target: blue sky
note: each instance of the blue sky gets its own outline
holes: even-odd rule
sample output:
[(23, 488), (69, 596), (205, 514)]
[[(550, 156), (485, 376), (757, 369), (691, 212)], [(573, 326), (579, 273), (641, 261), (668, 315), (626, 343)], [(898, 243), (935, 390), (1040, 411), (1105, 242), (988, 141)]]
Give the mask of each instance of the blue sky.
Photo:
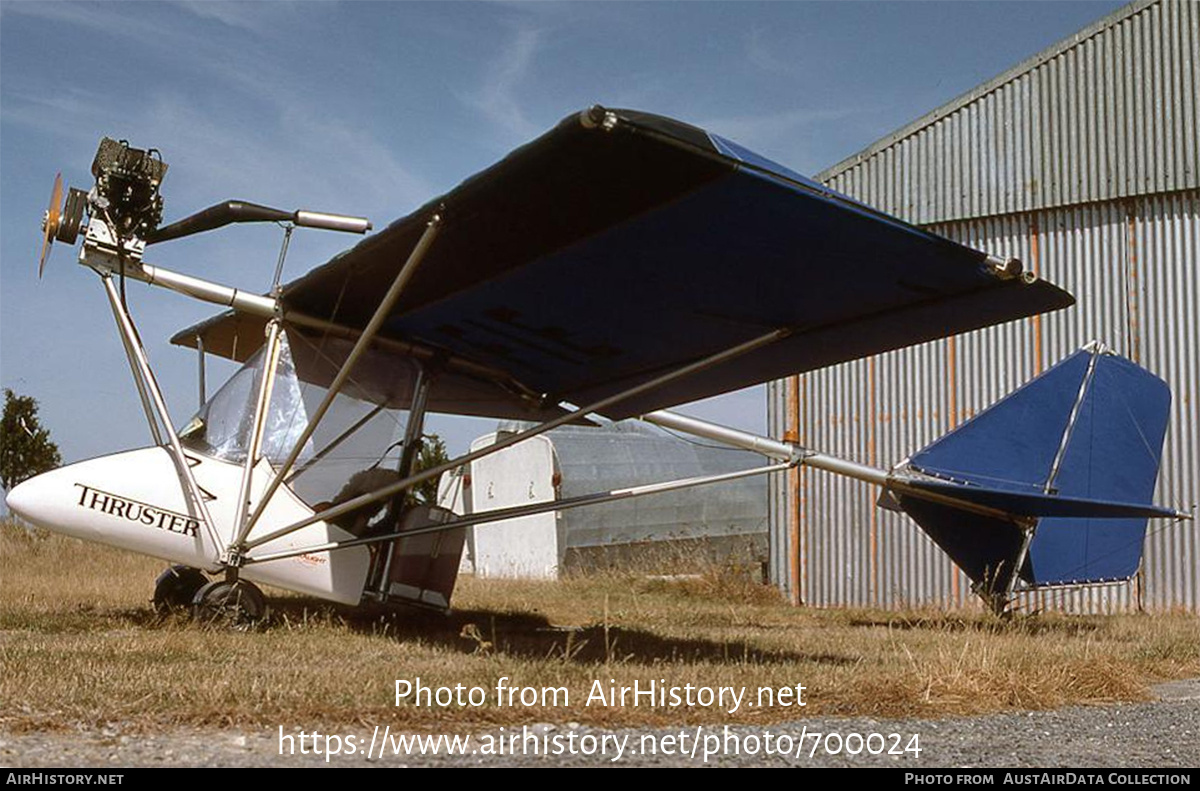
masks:
[[(148, 434), (109, 309), (95, 277), (74, 263), (74, 253), (56, 245), (42, 282), (35, 278), (41, 219), (56, 171), (73, 187), (89, 188), (91, 159), (103, 134), (161, 150), (171, 169), (164, 184), (167, 222), (225, 199), (370, 216), (380, 228), (498, 159), (570, 113), (595, 103), (646, 110), (698, 124), (804, 173), (812, 175), (1121, 6), (1112, 2), (618, 2), (594, 3), (191, 2), (81, 3), (2, 1), (0, 14), (0, 385), (39, 399), (43, 420), (68, 462), (148, 443)], [(282, 232), (273, 225), (236, 227), (154, 248), (151, 262), (255, 291), (268, 288)], [(178, 424), (196, 408), (196, 353), (172, 347), (165, 341), (174, 331), (216, 312), (206, 305), (130, 283), (130, 304)], [(766, 409), (761, 388), (700, 404), (691, 411), (721, 422), (762, 431)], [(293, 279), (356, 240), (339, 234), (299, 230), (293, 240), (284, 279)], [(431, 424), (457, 452), (493, 425), (489, 421), (437, 418)], [(232, 368), (209, 364), (210, 391)]]

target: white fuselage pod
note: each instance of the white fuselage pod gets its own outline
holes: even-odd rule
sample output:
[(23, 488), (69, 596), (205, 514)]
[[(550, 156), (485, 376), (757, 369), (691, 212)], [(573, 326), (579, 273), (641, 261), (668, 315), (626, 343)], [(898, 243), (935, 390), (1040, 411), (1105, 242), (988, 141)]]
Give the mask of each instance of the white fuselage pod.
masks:
[[(15, 487), (6, 498), (8, 507), (27, 522), (47, 530), (156, 557), (213, 572), (221, 568), (220, 555), (235, 533), (242, 465), (190, 452), (184, 453), (216, 527), (217, 545), (188, 496), (169, 450), (154, 446), (80, 462), (39, 475)], [(329, 552), (318, 552), (247, 566), (240, 573), (247, 579), (346, 604), (360, 603), (370, 560), (369, 550), (360, 546)], [(250, 534), (251, 539), (314, 514), (286, 485), (280, 487)], [(263, 545), (251, 554), (263, 554), (353, 538), (348, 532), (326, 522), (318, 522)], [(259, 461), (252, 478), (251, 501), (265, 489), (273, 472), (265, 461)]]

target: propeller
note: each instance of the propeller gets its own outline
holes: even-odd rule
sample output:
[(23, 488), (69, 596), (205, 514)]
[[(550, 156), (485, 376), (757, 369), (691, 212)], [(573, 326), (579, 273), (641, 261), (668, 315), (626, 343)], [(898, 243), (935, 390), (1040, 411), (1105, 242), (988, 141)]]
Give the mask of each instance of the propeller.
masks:
[(61, 225), (62, 211), (62, 177), (60, 171), (56, 176), (49, 205), (43, 217), (42, 227), (43, 231), (43, 241), (39, 263), (38, 272), (39, 280), (42, 277), (46, 260), (54, 239)]

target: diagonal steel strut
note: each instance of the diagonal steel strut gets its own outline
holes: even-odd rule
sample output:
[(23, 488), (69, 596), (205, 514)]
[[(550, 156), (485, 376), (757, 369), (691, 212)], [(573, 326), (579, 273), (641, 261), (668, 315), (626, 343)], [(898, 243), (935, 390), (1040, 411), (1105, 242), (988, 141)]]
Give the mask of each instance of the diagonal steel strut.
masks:
[(781, 328), (721, 351), (618, 393), (572, 411), (445, 463), (408, 476), (397, 482), (381, 489), (360, 496), (244, 543), (243, 550), (249, 550), (317, 522), (332, 519), (408, 489), (417, 484), (467, 463), (494, 453), (594, 412), (598, 412), (625, 399), (662, 386), (670, 382), (716, 365), (779, 340), (791, 334), (791, 329)]
[(360, 336), (328, 388), (325, 397), (314, 412), (302, 434), (260, 498), (255, 510), (242, 526), (231, 547), (240, 552), (256, 545), (262, 541), (246, 542), (246, 537), (260, 518), (271, 498), (288, 475), (303, 449), (345, 383), (358, 359), (368, 347), (400, 295), (420, 264), (441, 227), (442, 217), (436, 213), (428, 223), (425, 230)]

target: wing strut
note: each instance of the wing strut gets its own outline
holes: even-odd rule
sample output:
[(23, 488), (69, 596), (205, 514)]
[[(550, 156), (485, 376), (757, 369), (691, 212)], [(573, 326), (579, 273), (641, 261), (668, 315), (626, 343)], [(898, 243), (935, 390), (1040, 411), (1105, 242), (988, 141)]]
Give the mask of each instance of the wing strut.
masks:
[(442, 220), (441, 215), (435, 213), (428, 223), (423, 233), (403, 266), (329, 386), (324, 398), (313, 414), (307, 426), (278, 470), (260, 499), (254, 511), (241, 527), (229, 550), (231, 556), (237, 555), (262, 541), (246, 543), (246, 538), (263, 513), (267, 504), (291, 470), (303, 449), (345, 383), (358, 359), (367, 349), (399, 297), (417, 269), (441, 228)]
[[(139, 392), (142, 397), (153, 432), (158, 436), (155, 420), (155, 414), (159, 418), (166, 433), (172, 458), (176, 465), (178, 474), (201, 522), (216, 547), (220, 545), (214, 522), (210, 514), (201, 490), (197, 484), (170, 418), (166, 403), (132, 321), (112, 281), (111, 275), (101, 273), (101, 278), (120, 332)], [(155, 411), (154, 415), (149, 411), (151, 404)]]
[(411, 538), (416, 536), (460, 529), (484, 523), (502, 521), (554, 511), (560, 511), (624, 499), (735, 480), (747, 477), (783, 471), (794, 466), (795, 462), (780, 462), (775, 464), (731, 472), (649, 484), (578, 496), (561, 500), (553, 500), (508, 508), (484, 511), (462, 516), (448, 522), (413, 528), (393, 533), (290, 549), (244, 559), (246, 566), (313, 553), (394, 541), (399, 538)]
[(246, 542), (243, 547), (247, 551), (317, 522), (329, 520), (404, 491), (422, 482), (439, 476), (443, 473), (595, 412), (601, 412), (611, 405), (740, 356), (785, 338), (791, 334), (791, 329), (781, 328), (670, 371), (653, 379), (569, 412), (473, 452), (468, 453), (448, 462), (408, 476), (391, 485), (349, 500), (331, 508)]

